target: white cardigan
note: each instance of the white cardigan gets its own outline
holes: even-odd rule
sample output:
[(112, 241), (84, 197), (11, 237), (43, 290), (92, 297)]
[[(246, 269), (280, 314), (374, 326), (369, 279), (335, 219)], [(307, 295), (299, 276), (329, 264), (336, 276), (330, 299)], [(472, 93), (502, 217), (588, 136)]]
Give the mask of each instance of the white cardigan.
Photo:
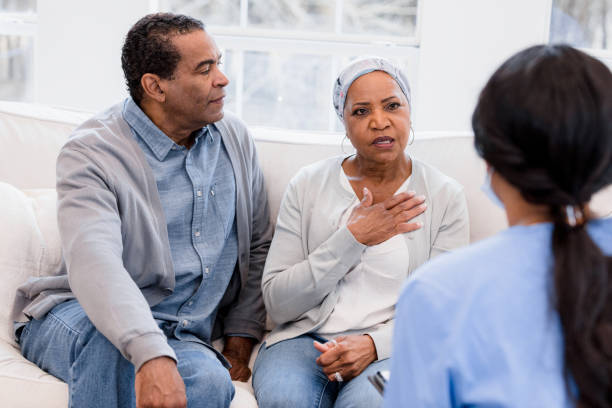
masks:
[[(274, 236), (267, 258), (262, 279), (262, 287), (265, 305), (271, 318), (277, 325), (266, 340), (268, 347), (280, 341), (296, 337), (303, 334), (316, 332), (330, 315), (337, 301), (336, 286), (346, 273), (359, 262), (365, 246), (357, 241), (346, 227), (337, 225), (340, 216), (354, 198), (354, 193), (348, 191), (340, 185), (341, 165), (346, 156), (339, 156), (315, 163), (300, 170), (288, 185), (280, 209)], [(424, 225), (419, 230), (404, 234), (410, 254), (410, 261), (407, 267), (407, 275), (429, 259), (439, 254), (469, 243), (469, 226), (467, 206), (463, 189), (458, 183), (427, 164), (414, 159), (408, 189), (426, 197), (427, 210), (412, 221), (419, 221)], [(389, 358), (391, 351), (393, 320), (368, 333), (374, 341), (379, 359)]]

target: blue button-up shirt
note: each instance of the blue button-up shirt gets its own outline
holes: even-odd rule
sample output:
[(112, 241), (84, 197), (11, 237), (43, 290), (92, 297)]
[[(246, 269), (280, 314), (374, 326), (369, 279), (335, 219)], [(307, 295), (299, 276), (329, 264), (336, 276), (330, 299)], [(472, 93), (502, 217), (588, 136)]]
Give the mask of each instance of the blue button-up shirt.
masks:
[(123, 115), (154, 174), (167, 224), (167, 228), (176, 281), (174, 293), (152, 309), (153, 315), (168, 336), (173, 336), (179, 339), (210, 343), (214, 324), (220, 302), (232, 278), (237, 261), (238, 247), (235, 216), (236, 200), (236, 185), (232, 166), (220, 134), (213, 124), (196, 131), (194, 145), (189, 149), (175, 143), (156, 126), (132, 99), (128, 98), (125, 103)]

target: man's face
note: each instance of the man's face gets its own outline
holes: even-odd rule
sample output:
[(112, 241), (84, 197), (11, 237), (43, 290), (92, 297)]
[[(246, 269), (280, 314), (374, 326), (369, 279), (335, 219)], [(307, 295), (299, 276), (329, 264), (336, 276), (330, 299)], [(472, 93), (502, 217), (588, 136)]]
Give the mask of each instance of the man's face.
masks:
[(170, 39), (181, 56), (174, 73), (172, 79), (162, 80), (165, 96), (164, 108), (170, 116), (183, 126), (190, 128), (197, 129), (220, 120), (223, 116), (223, 111), (225, 92), (223, 88), (230, 82), (220, 69), (220, 61), (221, 55), (213, 39), (204, 30), (197, 30), (187, 34), (174, 36)]

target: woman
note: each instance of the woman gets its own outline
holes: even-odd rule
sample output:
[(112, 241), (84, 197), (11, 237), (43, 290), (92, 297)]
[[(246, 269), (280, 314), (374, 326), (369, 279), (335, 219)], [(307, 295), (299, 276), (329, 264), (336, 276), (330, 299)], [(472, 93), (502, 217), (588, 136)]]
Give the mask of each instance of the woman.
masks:
[(433, 261), (419, 270), (406, 287), (399, 302), (390, 382), (386, 395), (386, 407), (453, 407), (468, 406), (513, 407), (611, 407), (612, 401), (612, 219), (596, 219), (587, 206), (593, 194), (612, 182), (612, 74), (602, 63), (570, 46), (534, 46), (513, 56), (496, 71), (483, 90), (473, 117), (476, 149), (488, 164), (489, 171), (485, 189), (504, 205), (510, 227), (497, 235), (470, 247)]
[(354, 62), (343, 70), (335, 83), (334, 104), (338, 115), (345, 125), (347, 137), (356, 149), (356, 154), (348, 157), (335, 157), (304, 168), (290, 182), (281, 207), (275, 233), (261, 281), (267, 312), (277, 325), (261, 348), (254, 369), (253, 385), (260, 407), (374, 407), (382, 404), (382, 399), (367, 379), (367, 375), (386, 367), (390, 351), (394, 308), (402, 283), (413, 269), (439, 253), (468, 243), (468, 215), (462, 188), (454, 181), (406, 154), (410, 127), (410, 93), (406, 77), (389, 62), (380, 58), (369, 58)]

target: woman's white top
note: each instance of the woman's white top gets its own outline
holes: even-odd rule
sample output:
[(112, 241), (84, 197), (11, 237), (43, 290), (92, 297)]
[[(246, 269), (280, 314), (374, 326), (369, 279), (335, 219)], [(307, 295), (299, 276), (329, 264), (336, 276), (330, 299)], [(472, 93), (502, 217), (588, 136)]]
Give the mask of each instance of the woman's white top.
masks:
[[(344, 155), (324, 160), (301, 169), (290, 182), (281, 204), (275, 231), (262, 276), (262, 289), (265, 306), (270, 318), (276, 326), (266, 339), (266, 346), (307, 333), (318, 333), (334, 311), (339, 301), (338, 285), (362, 260), (362, 255), (368, 248), (356, 240), (345, 225), (339, 223), (347, 209), (354, 204), (355, 193), (342, 185), (341, 178)], [(407, 275), (432, 257), (469, 243), (469, 226), (467, 206), (463, 189), (458, 183), (425, 163), (412, 158), (412, 173), (407, 182), (406, 188), (426, 197), (427, 209), (412, 221), (423, 223), (423, 228), (402, 235), (409, 254), (408, 262), (402, 262), (405, 266)], [(390, 356), (393, 327), (393, 318), (372, 328), (360, 330), (373, 338), (379, 360)], [(379, 315), (371, 321), (381, 321)], [(348, 314), (344, 313), (347, 319), (354, 321)]]
[[(349, 270), (345, 276), (339, 280), (334, 291), (338, 295), (338, 300), (331, 314), (325, 322), (318, 330), (318, 334), (325, 338), (329, 338), (345, 334), (352, 334), (369, 331), (392, 319), (394, 315), (394, 310), (400, 291), (409, 271), (409, 252), (404, 234), (398, 234), (379, 244), (366, 247), (361, 254), (361, 261)], [(360, 202), (355, 194), (354, 199), (342, 214), (338, 223), (339, 227), (346, 225), (353, 210)], [(340, 171), (340, 185), (351, 192), (354, 192), (345, 173)], [(408, 177), (394, 194), (407, 191), (409, 179)]]

